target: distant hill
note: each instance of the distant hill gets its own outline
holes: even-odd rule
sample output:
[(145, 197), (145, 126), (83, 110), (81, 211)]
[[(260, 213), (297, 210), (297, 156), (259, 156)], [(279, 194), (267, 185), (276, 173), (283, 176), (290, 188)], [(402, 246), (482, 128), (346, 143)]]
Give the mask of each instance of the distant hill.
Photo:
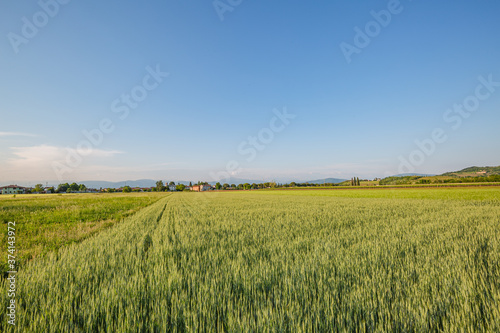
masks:
[[(75, 182), (79, 184), (84, 184), (88, 188), (94, 188), (98, 189), (102, 187), (103, 188), (119, 188), (127, 185), (131, 187), (152, 187), (156, 185), (156, 180), (148, 179), (142, 179), (140, 180), (129, 180), (116, 182), (106, 181), (93, 181), (89, 180), (81, 181), (64, 181), (63, 183), (67, 182), (71, 184), (71, 183)], [(20, 186), (33, 187), (40, 182), (43, 185), (58, 187), (57, 186), (62, 182), (57, 180), (49, 180), (45, 181), (34, 181), (30, 182), (22, 181), (9, 181), (5, 182), (5, 185), (15, 184)]]
[[(142, 179), (140, 180), (130, 180), (117, 182), (101, 181), (85, 181), (79, 182), (85, 184), (89, 188), (118, 188), (126, 185), (132, 187), (152, 187), (156, 186), (156, 180), (150, 179)], [(221, 185), (222, 184), (226, 183), (239, 185), (240, 184), (249, 183), (249, 184), (256, 183), (262, 183), (262, 180), (255, 180), (245, 179), (231, 178), (229, 179), (220, 180)], [(182, 184), (187, 185), (191, 182), (195, 185), (196, 181), (173, 181), (177, 184)], [(212, 185), (214, 185), (218, 182), (208, 182)], [(200, 179), (200, 181), (205, 181), (204, 179)]]
[(324, 178), (326, 179), (321, 179), (309, 181), (299, 182), (302, 183), (319, 184), (330, 183), (337, 184), (346, 181), (346, 179), (328, 178)]
[[(85, 184), (87, 188), (120, 188), (126, 185), (132, 187), (139, 187), (143, 188), (152, 187), (156, 186), (157, 179), (142, 179), (138, 180), (127, 180), (114, 182), (110, 181), (104, 181), (100, 180), (94, 181), (90, 180), (80, 181), (76, 181), (76, 183), (81, 184)], [(261, 180), (241, 179), (237, 178), (231, 178), (227, 179), (220, 180), (221, 185), (222, 184), (226, 183), (239, 185), (240, 184), (249, 183), (249, 184), (256, 183), (263, 183), (263, 181)], [(5, 185), (16, 184), (23, 186), (35, 186), (36, 182), (32, 183), (28, 183), (20, 181), (11, 181), (5, 183)], [(189, 185), (190, 182), (195, 183), (199, 180), (198, 179), (191, 181), (173, 181), (177, 184)], [(48, 181), (49, 186), (57, 187), (60, 182), (56, 180), (52, 181)], [(218, 182), (209, 182), (209, 184), (214, 185)], [(200, 181), (205, 181), (207, 180), (199, 178)], [(70, 184), (74, 181), (69, 181)]]
[(118, 188), (122, 187), (126, 185), (132, 187), (152, 187), (156, 185), (156, 181), (151, 179), (143, 179), (139, 180), (129, 180), (117, 182), (101, 181), (82, 181), (77, 183), (85, 184), (89, 188)]
[[(234, 184), (236, 185), (248, 183), (249, 184), (255, 183), (257, 184), (261, 183), (270, 182), (269, 180), (262, 180), (248, 179), (232, 178), (228, 178), (226, 179), (221, 179), (219, 182), (222, 184), (226, 183), (232, 185), (230, 184)], [(217, 182), (215, 181), (213, 181), (208, 183), (211, 185), (215, 185)]]
[(441, 176), (462, 177), (474, 177), (483, 176), (500, 175), (500, 166), (488, 167), (482, 167), (472, 166), (474, 167), (470, 167), (460, 170), (461, 171), (448, 172), (441, 175)]
[(420, 178), (427, 177), (435, 177), (435, 175), (430, 174), (408, 173), (403, 173), (405, 174), (400, 174), (384, 178), (378, 183), (381, 185), (394, 185), (413, 184), (417, 183), (417, 182)]
[(500, 176), (500, 166), (494, 167), (481, 167), (473, 166), (475, 167), (470, 167), (457, 171), (444, 173), (440, 175), (412, 174), (402, 174), (385, 178), (380, 181), (380, 185), (391, 185), (414, 184), (448, 183), (479, 182), (498, 182), (498, 176)]

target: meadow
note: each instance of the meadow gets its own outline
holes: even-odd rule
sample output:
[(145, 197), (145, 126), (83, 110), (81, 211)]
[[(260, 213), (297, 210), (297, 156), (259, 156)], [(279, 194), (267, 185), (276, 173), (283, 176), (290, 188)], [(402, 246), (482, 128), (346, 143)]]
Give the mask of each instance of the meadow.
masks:
[[(500, 332), (500, 188), (453, 188), (447, 189), (249, 191), (208, 193), (176, 193), (162, 198), (119, 223), (84, 240), (61, 248), (26, 264), (17, 275), (17, 326), (7, 326), (4, 310), (0, 316), (0, 330), (22, 332), (344, 332), (360, 331), (381, 332), (441, 332), (446, 331)], [(6, 291), (7, 285), (4, 280), (1, 287)], [(20, 230), (17, 238), (24, 237)]]
[[(0, 221), (6, 232), (0, 233), (0, 253), (7, 253), (7, 225), (9, 221), (16, 222), (17, 231), (22, 237), (17, 238), (18, 262), (21, 266), (27, 261), (69, 244), (81, 241), (91, 235), (111, 226), (136, 212), (142, 208), (153, 203), (164, 195), (151, 193), (136, 193), (132, 194), (62, 194), (40, 195), (0, 195)], [(0, 264), (0, 275), (3, 276), (7, 270), (7, 257), (3, 255)]]

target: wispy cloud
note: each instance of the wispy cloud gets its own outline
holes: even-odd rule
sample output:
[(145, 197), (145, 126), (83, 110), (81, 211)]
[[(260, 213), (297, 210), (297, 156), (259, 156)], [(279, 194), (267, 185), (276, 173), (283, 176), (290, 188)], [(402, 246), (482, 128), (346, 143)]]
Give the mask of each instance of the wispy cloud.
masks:
[(113, 150), (109, 150), (93, 149), (92, 153), (89, 154), (89, 156), (94, 157), (112, 157), (119, 154), (123, 154), (124, 153), (123, 151)]
[[(30, 178), (37, 179), (54, 179), (55, 175), (53, 167), (53, 162), (58, 162), (63, 163), (68, 157), (68, 148), (42, 144), (42, 145), (23, 147), (10, 147), (12, 156), (6, 160), (6, 164), (0, 165), (0, 174), (7, 179), (26, 179)], [(114, 150), (92, 149), (86, 156), (86, 163), (74, 171), (75, 176), (82, 172), (86, 172), (86, 169), (95, 170), (94, 165), (98, 163), (106, 162), (113, 163), (112, 158), (125, 152)]]
[[(68, 149), (62, 147), (46, 145), (37, 145), (39, 146), (21, 147), (10, 147), (16, 157), (9, 159), (9, 164), (20, 166), (20, 167), (29, 166), (33, 163), (39, 163), (43, 165), (50, 164), (54, 161), (61, 161), (66, 158)], [(123, 152), (115, 150), (108, 150), (94, 149), (86, 156), (91, 157), (111, 157), (118, 154), (122, 154)]]
[(18, 136), (31, 137), (37, 137), (37, 135), (28, 133), (18, 132), (6, 132), (0, 131), (0, 137)]

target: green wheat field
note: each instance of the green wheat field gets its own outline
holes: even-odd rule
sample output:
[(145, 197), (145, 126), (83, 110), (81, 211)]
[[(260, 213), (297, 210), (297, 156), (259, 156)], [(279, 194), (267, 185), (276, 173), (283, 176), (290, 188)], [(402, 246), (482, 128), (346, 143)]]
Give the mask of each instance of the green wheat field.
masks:
[[(443, 189), (306, 190), (160, 194), (128, 209), (142, 208), (78, 242), (72, 242), (23, 263), (17, 275), (16, 308), (16, 327), (7, 324), (5, 307), (0, 316), (0, 331), (31, 332), (463, 332), (500, 332), (500, 188), (452, 188)], [(21, 246), (23, 237), (21, 226), (16, 236)], [(7, 282), (2, 279), (2, 290), (8, 290)], [(26, 218), (17, 224), (37, 222)], [(7, 305), (7, 292), (1, 292)]]

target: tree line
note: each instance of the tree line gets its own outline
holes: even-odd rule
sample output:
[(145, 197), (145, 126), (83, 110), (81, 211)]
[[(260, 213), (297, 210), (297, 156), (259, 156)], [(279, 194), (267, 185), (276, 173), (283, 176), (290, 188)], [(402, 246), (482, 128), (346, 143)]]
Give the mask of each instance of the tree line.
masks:
[[(300, 183), (296, 182), (284, 183), (279, 183), (273, 182), (233, 184), (216, 182), (215, 186), (215, 190), (243, 190), (260, 189), (283, 188), (317, 187), (349, 186), (360, 186), (360, 179), (357, 177), (353, 177), (350, 181), (346, 181), (341, 183)], [(172, 186), (175, 186), (175, 191), (188, 191), (192, 186), (201, 185), (211, 186), (208, 182), (204, 181), (190, 182), (189, 187), (183, 184), (177, 184), (173, 181), (165, 182), (158, 180), (154, 187), (146, 188), (131, 188), (130, 186), (126, 185), (120, 188), (121, 192), (126, 193), (141, 191), (154, 192), (161, 192), (172, 191)], [(70, 184), (66, 183), (59, 184), (56, 188), (52, 187), (45, 189), (42, 184), (38, 184), (30, 191), (27, 193), (40, 193), (44, 192), (53, 193), (63, 193), (84, 192), (88, 189), (85, 184), (79, 184), (75, 182)], [(111, 193), (118, 192), (118, 189), (112, 188), (100, 188), (97, 192), (106, 192)]]

